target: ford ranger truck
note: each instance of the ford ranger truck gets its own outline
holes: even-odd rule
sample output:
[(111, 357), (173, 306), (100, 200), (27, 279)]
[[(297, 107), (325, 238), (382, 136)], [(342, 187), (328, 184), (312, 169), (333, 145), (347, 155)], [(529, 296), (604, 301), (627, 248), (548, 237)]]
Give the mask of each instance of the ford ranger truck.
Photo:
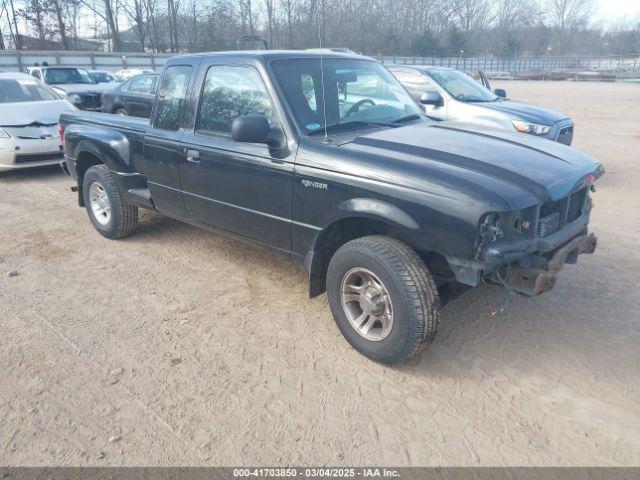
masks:
[(120, 239), (135, 232), (139, 208), (151, 209), (171, 217), (267, 247), (308, 269), (310, 296), (327, 292), (330, 308), (341, 333), (359, 352), (380, 363), (397, 363), (416, 355), (432, 341), (438, 328), (441, 292), (451, 285), (475, 286), (487, 281), (530, 296), (552, 289), (564, 263), (575, 263), (579, 254), (594, 252), (597, 239), (588, 229), (593, 184), (604, 172), (597, 160), (565, 145), (530, 136), (430, 121), (388, 70), (373, 59), (343, 53), (290, 51), (246, 51), (187, 55), (172, 58), (165, 64), (150, 120), (78, 111), (61, 114), (60, 126), (65, 152), (63, 167), (78, 183), (73, 188), (96, 230), (107, 238)]

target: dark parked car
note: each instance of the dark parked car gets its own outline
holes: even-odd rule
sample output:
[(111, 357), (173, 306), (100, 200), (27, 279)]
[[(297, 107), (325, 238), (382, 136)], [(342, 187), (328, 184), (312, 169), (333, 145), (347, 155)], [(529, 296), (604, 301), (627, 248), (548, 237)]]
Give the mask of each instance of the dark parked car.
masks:
[(134, 77), (102, 96), (102, 111), (106, 113), (113, 113), (121, 115), (127, 115), (146, 118), (150, 117), (151, 111), (154, 103), (159, 74), (154, 73), (152, 74), (143, 74)]
[[(140, 206), (178, 219), (271, 248), (308, 269), (311, 297), (327, 291), (330, 307), (340, 331), (357, 350), (378, 362), (397, 363), (419, 353), (434, 337), (439, 324), (440, 294), (456, 282), (473, 286), (485, 281), (533, 296), (552, 288), (563, 263), (574, 263), (580, 253), (593, 253), (597, 239), (587, 231), (591, 208), (590, 187), (604, 172), (598, 161), (568, 146), (527, 135), (514, 135), (428, 120), (390, 72), (373, 59), (334, 53), (262, 51), (188, 55), (169, 59), (165, 65), (151, 121), (93, 113), (62, 113), (61, 128), (65, 144), (65, 169), (76, 179), (79, 198), (96, 230), (107, 238), (124, 238), (135, 231)], [(268, 317), (256, 315), (254, 321), (271, 328), (280, 328)], [(287, 293), (274, 286), (274, 295)]]
[(566, 115), (549, 109), (507, 99), (505, 90), (499, 89), (491, 92), (487, 78), (481, 73), (482, 84), (461, 71), (444, 67), (391, 65), (389, 69), (407, 89), (416, 101), (423, 101), (425, 111), (430, 118), (437, 120), (452, 120), (470, 123), (482, 127), (529, 134), (571, 145), (574, 128), (572, 120)]
[(114, 84), (98, 84), (92, 79), (86, 69), (77, 67), (61, 66), (35, 66), (26, 68), (26, 73), (43, 81), (59, 93), (64, 96), (74, 105), (78, 108), (84, 110), (97, 111), (101, 110), (101, 94), (114, 88)]

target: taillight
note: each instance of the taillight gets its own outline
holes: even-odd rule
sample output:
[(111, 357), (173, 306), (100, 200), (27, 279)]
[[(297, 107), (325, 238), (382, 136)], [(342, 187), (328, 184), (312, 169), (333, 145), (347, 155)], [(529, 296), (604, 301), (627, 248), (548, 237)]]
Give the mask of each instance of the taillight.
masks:
[(62, 124), (59, 124), (58, 126), (58, 130), (61, 143), (64, 147), (64, 140), (65, 142), (64, 135), (64, 130)]

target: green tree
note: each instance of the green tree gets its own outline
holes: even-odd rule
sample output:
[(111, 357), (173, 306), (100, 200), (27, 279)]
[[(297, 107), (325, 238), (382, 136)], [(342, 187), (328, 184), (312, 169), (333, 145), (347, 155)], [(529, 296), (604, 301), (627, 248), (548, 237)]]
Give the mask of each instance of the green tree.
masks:
[(441, 53), (441, 46), (439, 40), (433, 32), (429, 30), (424, 30), (419, 36), (414, 37), (411, 43), (411, 54), (424, 57), (433, 55), (437, 55)]
[(521, 45), (519, 40), (513, 35), (509, 34), (502, 44), (500, 51), (500, 55), (511, 57), (518, 52), (521, 51)]
[(465, 33), (456, 27), (452, 27), (449, 32), (446, 53), (451, 56), (456, 56), (461, 55), (461, 52), (467, 53), (471, 53), (467, 47), (467, 39)]

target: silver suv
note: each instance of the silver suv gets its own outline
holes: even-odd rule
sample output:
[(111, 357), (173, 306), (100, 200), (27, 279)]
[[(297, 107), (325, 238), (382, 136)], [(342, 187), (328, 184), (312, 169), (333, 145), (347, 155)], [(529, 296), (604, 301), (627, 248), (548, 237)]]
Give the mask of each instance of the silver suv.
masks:
[[(571, 118), (555, 111), (507, 99), (505, 90), (497, 89), (493, 92), (463, 72), (451, 68), (427, 66), (400, 66), (394, 65), (387, 67), (405, 87), (416, 101), (422, 104), (427, 115), (436, 120), (454, 120), (494, 128), (535, 135), (568, 145), (572, 143), (574, 126)], [(488, 85), (487, 79), (482, 76), (484, 82)]]

